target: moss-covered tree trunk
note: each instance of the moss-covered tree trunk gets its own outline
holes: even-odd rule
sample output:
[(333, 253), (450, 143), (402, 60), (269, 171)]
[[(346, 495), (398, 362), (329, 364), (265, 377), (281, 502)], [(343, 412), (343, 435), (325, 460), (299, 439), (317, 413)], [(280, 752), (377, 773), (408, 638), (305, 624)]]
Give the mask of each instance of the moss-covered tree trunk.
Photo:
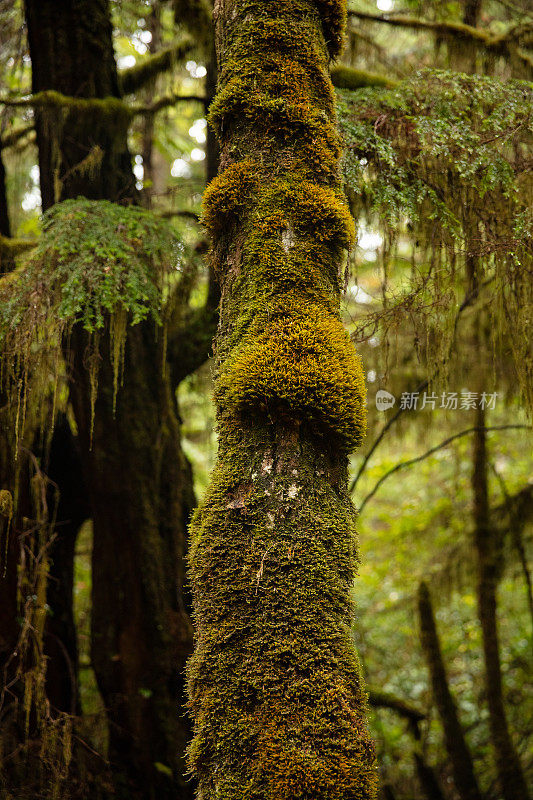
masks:
[(429, 670), (434, 700), (443, 729), (446, 749), (450, 762), (455, 786), (461, 800), (481, 800), (481, 795), (474, 772), (471, 755), (465, 739), (453, 698), (450, 691), (434, 617), (430, 594), (427, 585), (422, 581), (418, 591), (418, 610), (420, 625), (420, 635), (422, 647)]
[(192, 526), (191, 563), (197, 647), (188, 667), (190, 700), (196, 728), (189, 759), (200, 785), (199, 798), (225, 800), (352, 800), (375, 797), (377, 779), (373, 746), (366, 730), (366, 700), (351, 634), (353, 610), (350, 600), (356, 565), (355, 511), (347, 493), (347, 455), (364, 434), (364, 381), (361, 365), (338, 315), (344, 249), (350, 244), (353, 228), (339, 183), (339, 142), (327, 62), (339, 50), (344, 16), (343, 3), (305, 0), (218, 0), (215, 9), (220, 80), (210, 119), (219, 132), (222, 170), (205, 194), (205, 217), (213, 240), (213, 262), (222, 287), (221, 320), (216, 344), (219, 456), (210, 487)]
[(508, 725), (504, 702), (497, 619), (498, 553), (497, 534), (491, 525), (487, 473), (487, 454), (485, 424), (485, 411), (479, 407), (476, 411), (476, 431), (474, 435), (473, 454), (472, 486), (474, 505), (474, 542), (477, 555), (478, 576), (477, 591), (478, 614), (481, 626), (485, 671), (485, 682), (491, 740), (494, 751), (501, 793), (505, 800), (526, 800), (530, 797), (522, 768)]
[[(189, 729), (183, 711), (184, 691), (183, 670), (192, 645), (192, 631), (182, 598), (187, 521), (194, 501), (190, 468), (182, 452), (175, 400), (163, 367), (163, 338), (149, 321), (131, 328), (127, 337), (123, 381), (113, 413), (113, 370), (110, 362), (108, 333), (102, 335), (98, 395), (91, 446), (90, 380), (87, 366), (88, 336), (75, 326), (70, 341), (71, 400), (76, 419), (83, 469), (94, 524), (92, 611), (92, 661), (109, 719), (109, 756), (115, 772), (117, 793), (123, 797), (186, 799), (194, 790), (183, 778), (183, 756)], [(26, 0), (26, 13), (35, 92), (52, 89), (70, 97), (106, 98), (99, 112), (84, 113), (81, 107), (55, 114), (46, 109), (36, 120), (44, 208), (59, 200), (77, 196), (121, 202), (136, 202), (136, 189), (127, 142), (128, 117), (120, 103), (108, 0)]]

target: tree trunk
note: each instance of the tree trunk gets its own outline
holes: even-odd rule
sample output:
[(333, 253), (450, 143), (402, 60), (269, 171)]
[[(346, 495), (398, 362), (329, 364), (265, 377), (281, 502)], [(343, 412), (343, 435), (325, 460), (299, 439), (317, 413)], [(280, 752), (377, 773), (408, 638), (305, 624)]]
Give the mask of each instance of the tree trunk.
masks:
[[(108, 711), (111, 759), (133, 797), (149, 798), (183, 798), (192, 796), (192, 788), (184, 783), (182, 758), (188, 739), (188, 725), (184, 715), (183, 667), (191, 648), (192, 632), (183, 599), (186, 526), (194, 503), (191, 470), (180, 448), (179, 427), (170, 390), (161, 379), (162, 342), (155, 342), (150, 326), (138, 325), (128, 333), (123, 385), (118, 395), (115, 419), (112, 410), (113, 378), (108, 353), (103, 352), (95, 414), (92, 451), (90, 445), (89, 375), (83, 364), (75, 358), (71, 395), (78, 426), (93, 515), (92, 660), (99, 687)], [(81, 352), (85, 337), (78, 331), (74, 340), (77, 352)], [(166, 775), (172, 769), (173, 780)]]
[(473, 27), (477, 27), (479, 21), (479, 17), (481, 12), (482, 0), (464, 0), (464, 6), (463, 21), (465, 24)]
[(415, 751), (413, 755), (416, 773), (424, 796), (427, 800), (445, 800), (444, 796), (437, 778), (433, 769), (426, 763), (421, 754)]
[[(0, 145), (0, 236), (7, 237), (11, 237), (11, 229), (7, 196), (7, 184), (6, 173), (2, 154), (1, 143)], [(14, 259), (9, 255), (3, 252), (0, 246), (0, 274), (11, 271), (14, 266)]]
[(474, 434), (472, 484), (474, 504), (474, 542), (477, 555), (478, 576), (477, 591), (478, 614), (481, 626), (485, 669), (485, 680), (491, 738), (494, 750), (500, 789), (505, 800), (527, 800), (529, 793), (520, 761), (509, 730), (504, 704), (497, 620), (498, 550), (497, 535), (490, 522), (490, 513), (487, 474), (487, 455), (484, 410), (478, 406), (476, 413), (476, 430)]
[(221, 317), (217, 341), (216, 397), (219, 435), (219, 458), (205, 500), (192, 525), (191, 571), (197, 632), (196, 651), (188, 666), (190, 701), (196, 727), (189, 762), (200, 783), (199, 798), (266, 800), (344, 800), (376, 797), (375, 753), (366, 728), (366, 699), (350, 629), (354, 613), (349, 598), (356, 568), (355, 511), (347, 493), (347, 452), (360, 442), (364, 429), (364, 382), (361, 366), (338, 315), (343, 249), (350, 244), (353, 225), (339, 187), (339, 146), (326, 44), (336, 54), (342, 33), (343, 5), (296, 0), (273, 4), (257, 0), (219, 0), (215, 7), (220, 80), (210, 116), (221, 142), (221, 172), (205, 194), (205, 216), (213, 241), (213, 263), (222, 287)]
[(34, 93), (46, 90), (53, 90), (71, 98), (106, 98), (107, 102), (98, 114), (94, 108), (83, 112), (82, 106), (56, 110), (52, 108), (36, 109), (35, 118), (39, 154), (40, 182), (43, 210), (52, 206), (56, 201), (81, 195), (90, 199), (105, 199), (117, 202), (131, 202), (137, 195), (126, 138), (129, 117), (119, 103), (113, 102), (119, 95), (118, 79), (112, 44), (112, 30), (108, 0), (42, 0), (26, 0), (25, 9), (32, 68), (32, 89)]
[[(123, 384), (113, 413), (113, 377), (107, 345), (103, 343), (92, 447), (89, 378), (84, 362), (88, 340), (84, 331), (75, 327), (71, 339), (71, 396), (81, 447), (81, 458), (93, 516), (92, 662), (109, 718), (109, 754), (120, 796), (146, 798), (189, 798), (194, 788), (183, 777), (183, 755), (190, 727), (181, 709), (184, 700), (183, 669), (192, 645), (192, 631), (182, 598), (187, 521), (194, 502), (191, 471), (181, 448), (175, 400), (163, 370), (162, 336), (158, 338), (151, 321), (129, 329), (126, 348)], [(46, 112), (36, 120), (44, 208), (57, 200), (76, 196), (125, 202), (138, 199), (127, 144), (127, 121), (114, 98), (118, 98), (118, 86), (108, 0), (26, 0), (26, 7), (34, 92), (50, 88), (72, 97), (106, 97), (101, 116), (69, 110), (55, 134)]]
[[(143, 179), (146, 185), (143, 191), (143, 200), (146, 207), (151, 207), (154, 191), (153, 138), (154, 140), (155, 119), (153, 114), (147, 114), (142, 121), (142, 141)], [(147, 30), (151, 33), (152, 37), (148, 47), (149, 52), (153, 54), (161, 47), (161, 5), (159, 0), (152, 0), (150, 10), (147, 16)], [(154, 86), (157, 82), (157, 75), (142, 94), (146, 96), (146, 102), (149, 103), (154, 94)]]
[(461, 800), (481, 800), (481, 794), (474, 773), (472, 759), (459, 720), (455, 704), (450, 692), (436, 627), (429, 591), (426, 584), (421, 582), (418, 592), (418, 609), (420, 624), (420, 634), (422, 646), (430, 674), (434, 699), (444, 731), (445, 745), (451, 765), (454, 783)]
[(77, 535), (82, 524), (90, 515), (86, 488), (83, 481), (79, 450), (66, 415), (61, 413), (56, 421), (49, 453), (43, 457), (43, 470), (51, 482), (48, 504), (50, 509), (55, 510), (56, 525), (55, 536), (49, 552), (50, 564), (47, 591), (47, 602), (49, 610), (45, 626), (44, 651), (47, 658), (46, 677), (46, 693), (53, 710), (79, 715), (81, 711), (78, 688), (78, 647), (73, 608), (74, 558)]

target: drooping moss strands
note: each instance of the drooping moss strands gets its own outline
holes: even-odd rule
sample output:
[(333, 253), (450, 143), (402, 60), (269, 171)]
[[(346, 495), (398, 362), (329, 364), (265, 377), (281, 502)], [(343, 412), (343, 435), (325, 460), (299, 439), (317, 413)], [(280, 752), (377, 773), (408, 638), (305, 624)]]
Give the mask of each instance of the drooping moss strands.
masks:
[(221, 172), (205, 193), (204, 218), (213, 240), (212, 260), (222, 288), (221, 318), (216, 347), (217, 365), (216, 396), (220, 452), (211, 485), (192, 525), (190, 558), (196, 628), (196, 649), (188, 667), (190, 703), (196, 730), (190, 749), (190, 765), (199, 782), (199, 797), (223, 800), (360, 800), (376, 796), (375, 754), (365, 726), (366, 698), (350, 633), (353, 610), (349, 598), (356, 566), (355, 511), (346, 493), (347, 453), (361, 441), (365, 428), (363, 371), (339, 317), (340, 276), (344, 250), (353, 239), (353, 225), (340, 190), (338, 162), (340, 151), (329, 70), (329, 56), (339, 51), (344, 13), (343, 3), (287, 0), (274, 4), (252, 0), (223, 0), (215, 7), (220, 78), (211, 118), (221, 142)]

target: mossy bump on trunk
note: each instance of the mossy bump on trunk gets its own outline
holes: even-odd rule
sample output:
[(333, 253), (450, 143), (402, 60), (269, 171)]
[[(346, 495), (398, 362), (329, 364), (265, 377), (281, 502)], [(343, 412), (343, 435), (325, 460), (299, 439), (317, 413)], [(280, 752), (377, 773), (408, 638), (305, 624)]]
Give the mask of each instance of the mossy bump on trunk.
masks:
[(347, 455), (361, 441), (365, 426), (365, 390), (362, 366), (340, 321), (339, 303), (344, 251), (353, 238), (353, 222), (346, 209), (339, 178), (339, 144), (328, 65), (342, 41), (343, 3), (332, 2), (221, 0), (215, 7), (220, 77), (211, 117), (221, 143), (221, 172), (205, 193), (205, 219), (213, 241), (212, 258), (222, 289), (221, 317), (216, 346), (216, 396), (220, 453), (208, 492), (192, 523), (190, 558), (197, 646), (188, 666), (190, 703), (196, 732), (189, 751), (190, 765), (199, 782), (199, 798), (223, 800), (359, 800), (375, 797), (377, 779), (374, 750), (366, 728), (366, 697), (351, 634), (353, 610), (349, 597), (357, 562), (355, 510), (346, 491)]

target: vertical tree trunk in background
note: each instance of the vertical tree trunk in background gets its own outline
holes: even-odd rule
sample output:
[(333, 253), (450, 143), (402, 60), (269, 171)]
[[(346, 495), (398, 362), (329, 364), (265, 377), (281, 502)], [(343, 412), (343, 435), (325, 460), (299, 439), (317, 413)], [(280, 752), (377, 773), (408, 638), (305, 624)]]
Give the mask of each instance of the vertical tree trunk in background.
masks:
[[(151, 200), (154, 189), (153, 146), (155, 119), (153, 114), (147, 114), (142, 121), (142, 142), (143, 178), (147, 185), (144, 190), (144, 201), (147, 207), (151, 207)], [(147, 30), (151, 33), (152, 37), (148, 47), (149, 53), (155, 53), (161, 47), (161, 6), (159, 0), (152, 0), (151, 4), (151, 8), (147, 16)], [(145, 94), (149, 95), (147, 102), (151, 101), (149, 96), (153, 96), (153, 86), (157, 81), (157, 75), (154, 79), (153, 84), (149, 86)]]
[[(477, 70), (478, 50), (474, 44), (466, 38), (461, 36), (453, 36), (448, 39), (448, 55), (451, 69), (471, 74), (475, 74)], [(482, 0), (464, 0), (463, 5), (463, 23), (472, 27), (477, 27), (481, 10)]]
[(221, 318), (217, 340), (216, 396), (220, 451), (212, 482), (194, 522), (191, 541), (191, 568), (197, 636), (196, 649), (188, 667), (190, 700), (196, 727), (189, 758), (200, 785), (199, 797), (256, 800), (361, 800), (375, 797), (377, 779), (374, 750), (366, 728), (366, 699), (350, 629), (354, 613), (349, 599), (356, 563), (355, 512), (347, 492), (347, 452), (359, 443), (364, 431), (364, 381), (361, 366), (338, 315), (343, 249), (349, 245), (354, 229), (339, 184), (339, 145), (328, 65), (329, 55), (338, 53), (344, 17), (343, 3), (302, 0), (218, 0), (215, 10), (220, 79), (210, 118), (221, 140), (221, 172), (205, 193), (205, 217), (213, 239), (213, 262), (222, 286)]
[(464, 0), (464, 5), (463, 22), (467, 25), (474, 27), (477, 27), (482, 5), (482, 0)]
[(416, 773), (424, 796), (427, 800), (445, 800), (434, 770), (426, 763), (421, 754), (415, 751), (413, 755)]
[(504, 704), (497, 620), (498, 552), (496, 532), (491, 526), (487, 474), (487, 456), (484, 409), (476, 409), (476, 431), (474, 435), (473, 454), (472, 486), (474, 505), (474, 542), (477, 555), (478, 576), (477, 591), (478, 613), (481, 626), (485, 671), (485, 680), (491, 738), (494, 751), (501, 793), (505, 800), (527, 800), (529, 795), (524, 773), (509, 730)]
[(8, 205), (7, 200), (7, 194), (6, 173), (2, 155), (1, 146), (0, 149), (0, 235), (7, 237), (11, 237), (11, 230)]
[(44, 650), (47, 658), (46, 679), (46, 692), (52, 712), (59, 711), (76, 714), (81, 712), (78, 687), (78, 647), (73, 607), (74, 571), (74, 556), (77, 536), (80, 526), (90, 515), (86, 488), (83, 481), (79, 451), (65, 414), (60, 414), (56, 420), (49, 453), (43, 460), (42, 469), (52, 483), (49, 492), (48, 505), (57, 520), (56, 537), (49, 550), (50, 563), (47, 592), (48, 615), (45, 623)]
[(433, 696), (443, 728), (446, 748), (450, 761), (455, 786), (461, 800), (481, 800), (481, 794), (474, 773), (472, 759), (460, 723), (454, 701), (450, 692), (428, 588), (423, 581), (418, 589), (418, 608), (421, 644), (430, 674)]
[[(11, 229), (7, 196), (7, 184), (6, 173), (3, 159), (1, 145), (0, 147), (0, 236), (7, 237), (11, 237)], [(12, 257), (4, 253), (0, 246), (0, 274), (11, 270), (14, 266), (14, 261)]]
[[(130, 328), (126, 346), (124, 379), (113, 415), (113, 375), (104, 335), (92, 446), (90, 450), (90, 384), (84, 360), (88, 341), (85, 332), (75, 327), (71, 341), (71, 398), (78, 430), (83, 468), (94, 524), (92, 612), (92, 661), (109, 718), (109, 752), (120, 796), (146, 798), (191, 798), (194, 788), (183, 779), (183, 755), (190, 727), (181, 710), (184, 700), (183, 669), (192, 644), (192, 633), (181, 592), (185, 577), (186, 526), (194, 501), (190, 468), (182, 451), (174, 396), (163, 372), (162, 337), (157, 337), (152, 321)], [(71, 97), (108, 97), (101, 117), (76, 110), (67, 113), (54, 137), (45, 115), (36, 120), (44, 208), (59, 199), (78, 196), (122, 202), (136, 201), (135, 183), (127, 143), (127, 121), (118, 99), (118, 81), (113, 51), (110, 12), (107, 0), (25, 0), (33, 74), (33, 91), (53, 89)]]

